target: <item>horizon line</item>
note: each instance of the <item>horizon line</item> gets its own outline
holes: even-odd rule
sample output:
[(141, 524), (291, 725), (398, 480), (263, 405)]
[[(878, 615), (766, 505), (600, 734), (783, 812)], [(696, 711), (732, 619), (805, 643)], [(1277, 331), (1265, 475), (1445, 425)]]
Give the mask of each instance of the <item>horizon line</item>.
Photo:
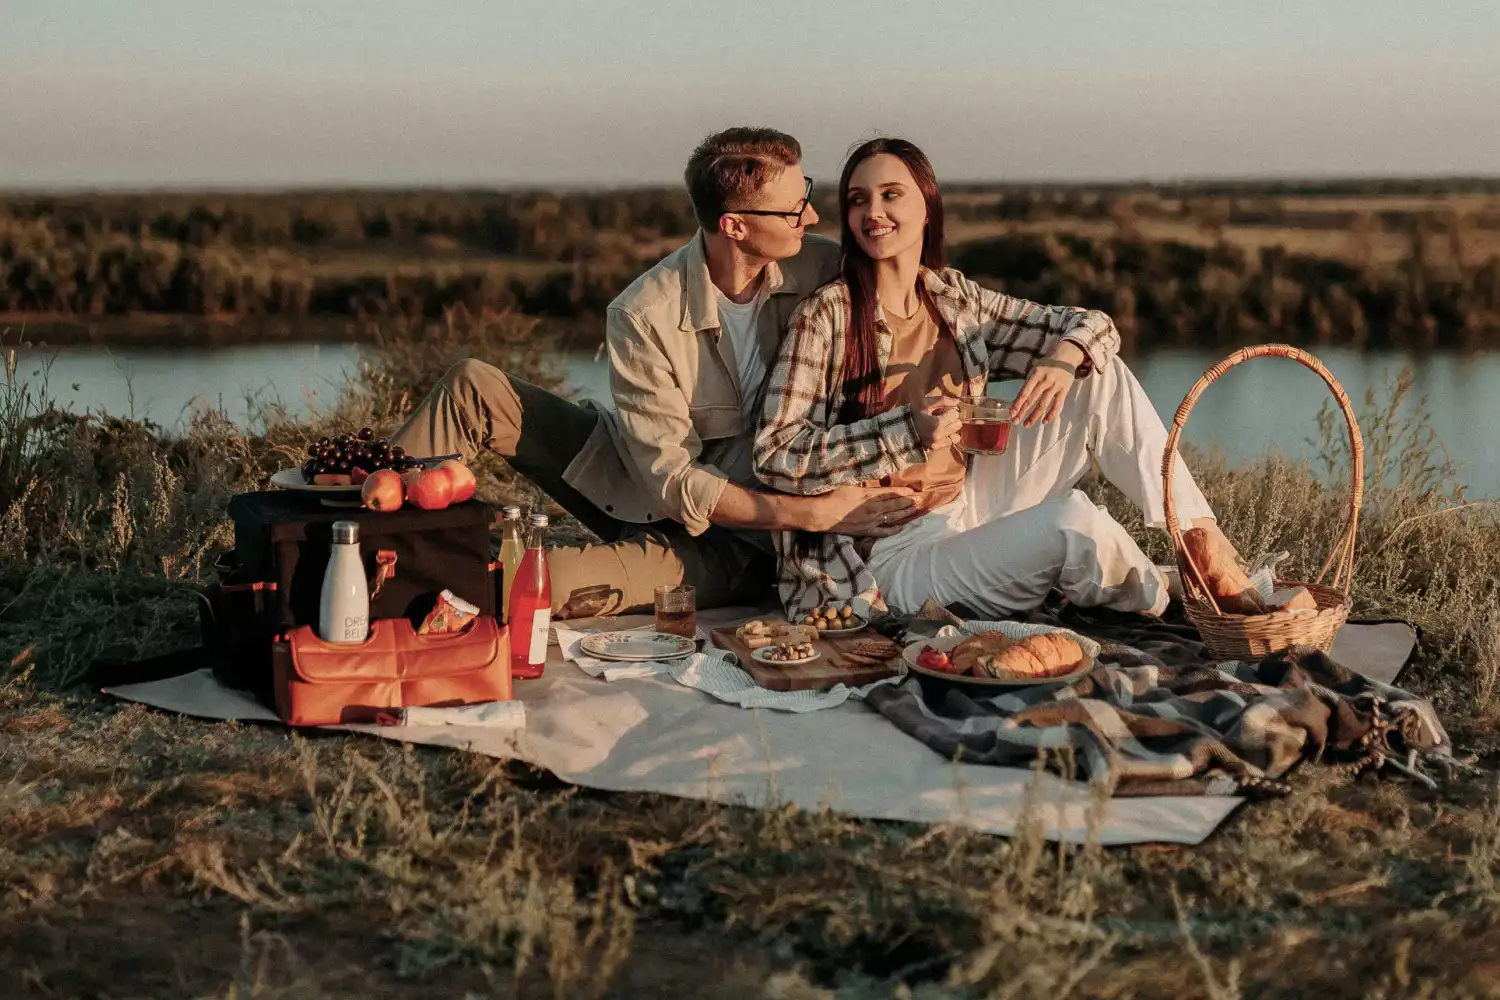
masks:
[[(350, 183), (329, 180), (303, 183), (265, 182), (182, 184), (71, 184), (52, 186), (0, 186), (0, 197), (23, 196), (247, 194), (374, 193), (424, 192), (520, 193), (656, 192), (682, 188), (681, 182), (546, 182), (534, 181), (506, 183), (428, 182)], [(1372, 183), (1399, 184), (1441, 183), (1445, 184), (1500, 185), (1500, 173), (1312, 174), (1260, 174), (1187, 176), (1178, 178), (1102, 177), (1063, 180), (1034, 178), (999, 179), (975, 177), (958, 177), (942, 180), (943, 187), (1022, 188), (1185, 188), (1236, 185), (1311, 184), (1328, 185)]]

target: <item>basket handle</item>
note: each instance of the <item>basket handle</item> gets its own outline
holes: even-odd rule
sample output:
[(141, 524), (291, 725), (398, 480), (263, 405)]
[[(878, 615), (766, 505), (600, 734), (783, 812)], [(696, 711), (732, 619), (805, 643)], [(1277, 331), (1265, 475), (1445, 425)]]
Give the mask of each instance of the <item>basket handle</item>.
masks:
[(1331, 568), (1335, 571), (1330, 585), (1348, 595), (1352, 580), (1355, 538), (1364, 489), (1364, 446), (1355, 415), (1348, 396), (1338, 381), (1320, 360), (1302, 349), (1286, 344), (1264, 344), (1239, 349), (1208, 369), (1192, 387), (1177, 410), (1165, 446), (1162, 467), (1164, 486), (1164, 519), (1181, 567), (1184, 589), (1210, 604), (1216, 613), (1222, 613), (1207, 586), (1202, 573), (1186, 550), (1177, 516), (1172, 486), (1174, 469), (1181, 434), (1186, 425), (1189, 414), (1204, 390), (1230, 369), (1251, 359), (1266, 356), (1284, 357), (1296, 361), (1319, 375), (1330, 389), (1344, 416), (1348, 427), (1353, 468), (1346, 526), (1314, 583), (1321, 585)]

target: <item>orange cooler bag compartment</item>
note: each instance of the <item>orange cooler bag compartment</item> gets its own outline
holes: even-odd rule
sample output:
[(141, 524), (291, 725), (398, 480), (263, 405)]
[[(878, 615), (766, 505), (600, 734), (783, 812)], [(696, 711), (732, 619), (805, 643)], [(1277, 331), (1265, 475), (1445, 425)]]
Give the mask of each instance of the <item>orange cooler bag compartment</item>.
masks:
[(418, 635), (406, 619), (383, 619), (373, 622), (368, 639), (361, 643), (328, 643), (319, 638), (310, 626), (301, 626), (273, 644), (274, 694), (277, 713), (289, 724), (299, 726), (373, 722), (382, 712), (407, 707), (443, 707), (512, 699), (509, 630), (490, 616), (481, 616), (465, 633)]

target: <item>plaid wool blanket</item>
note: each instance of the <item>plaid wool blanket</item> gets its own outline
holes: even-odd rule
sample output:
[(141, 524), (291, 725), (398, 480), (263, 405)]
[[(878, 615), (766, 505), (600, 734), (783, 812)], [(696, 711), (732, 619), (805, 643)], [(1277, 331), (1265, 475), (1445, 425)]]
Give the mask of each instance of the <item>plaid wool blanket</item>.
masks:
[[(1451, 760), (1451, 743), (1431, 704), (1405, 691), (1368, 679), (1310, 647), (1293, 647), (1254, 663), (1215, 664), (1190, 625), (1153, 622), (1136, 616), (1068, 609), (1036, 611), (1025, 617), (1028, 623), (1067, 628), (1101, 642), (1094, 672), (1070, 684), (1038, 685), (992, 696), (950, 685), (923, 685), (919, 676), (871, 693), (868, 702), (904, 732), (946, 756), (972, 763), (1029, 766), (1043, 750), (1114, 795), (1257, 795), (1285, 793), (1281, 779), (1299, 760), (1323, 757), (1376, 767), (1388, 763), (1411, 774), (1416, 759)], [(1013, 623), (970, 623), (960, 630), (1025, 632)], [(908, 637), (932, 636), (941, 622), (909, 622)]]

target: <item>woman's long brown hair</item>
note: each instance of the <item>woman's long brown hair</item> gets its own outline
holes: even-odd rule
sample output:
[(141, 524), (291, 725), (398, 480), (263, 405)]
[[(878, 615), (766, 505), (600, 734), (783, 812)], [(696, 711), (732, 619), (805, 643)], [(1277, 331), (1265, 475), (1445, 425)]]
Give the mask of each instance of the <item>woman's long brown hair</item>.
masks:
[(843, 403), (836, 422), (846, 424), (878, 414), (884, 405), (883, 375), (878, 358), (875, 322), (876, 299), (875, 264), (856, 242), (849, 221), (849, 187), (854, 170), (866, 159), (883, 153), (896, 156), (908, 167), (926, 204), (928, 218), (923, 238), (921, 265), (936, 270), (946, 267), (943, 201), (930, 160), (915, 144), (901, 138), (880, 137), (861, 144), (850, 153), (842, 169), (838, 190), (843, 254), (842, 276), (848, 287), (851, 301), (842, 368)]

